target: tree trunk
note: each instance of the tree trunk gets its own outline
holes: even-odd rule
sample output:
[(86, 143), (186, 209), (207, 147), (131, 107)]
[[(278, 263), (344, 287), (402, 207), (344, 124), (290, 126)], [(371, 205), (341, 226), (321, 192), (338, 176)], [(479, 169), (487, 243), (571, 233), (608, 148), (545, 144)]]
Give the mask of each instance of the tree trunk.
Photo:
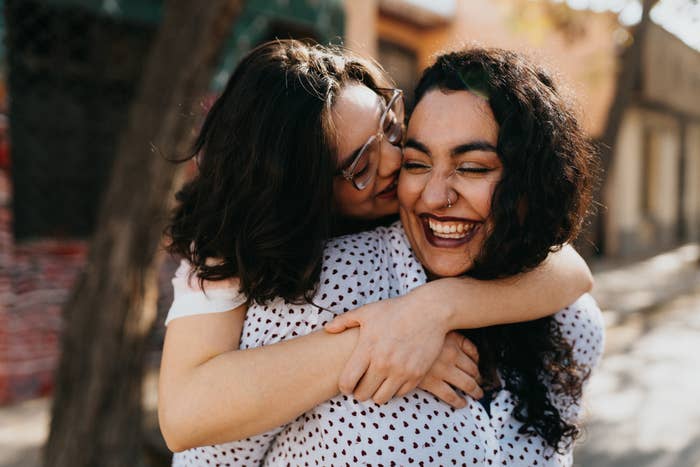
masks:
[(205, 92), (221, 50), (243, 2), (238, 0), (209, 0), (202, 2), (187, 0), (166, 0), (162, 23), (153, 45), (138, 92), (131, 109), (129, 122), (121, 137), (110, 183), (105, 192), (96, 230), (91, 245), (86, 268), (65, 308), (61, 354), (52, 409), (50, 433), (44, 454), (45, 466), (137, 466), (143, 463), (141, 398), (144, 363), (145, 338), (154, 320), (157, 291), (155, 259), (174, 186), (176, 167), (162, 157), (186, 153), (192, 136), (183, 112)]
[(608, 117), (605, 129), (597, 144), (600, 158), (601, 181), (596, 184), (594, 191), (594, 204), (596, 208), (596, 212), (580, 237), (577, 247), (584, 257), (589, 257), (600, 251), (603, 239), (603, 219), (605, 207), (603, 203), (603, 196), (610, 169), (612, 165), (617, 137), (626, 111), (634, 98), (640, 91), (640, 79), (644, 74), (643, 66), (644, 50), (648, 27), (650, 23), (650, 11), (659, 0), (643, 0), (642, 5), (643, 11), (640, 23), (632, 29), (632, 43), (623, 53), (620, 58), (614, 96), (608, 112)]

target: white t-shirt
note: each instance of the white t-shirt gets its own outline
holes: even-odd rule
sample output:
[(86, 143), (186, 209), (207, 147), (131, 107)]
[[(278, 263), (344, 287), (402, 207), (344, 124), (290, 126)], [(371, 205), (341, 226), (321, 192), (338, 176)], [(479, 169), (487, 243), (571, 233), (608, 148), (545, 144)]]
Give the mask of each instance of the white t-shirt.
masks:
[[(380, 406), (371, 402), (359, 402), (350, 397), (339, 395), (315, 407), (291, 422), (261, 435), (230, 443), (196, 448), (174, 454), (173, 466), (203, 465), (242, 466), (275, 465), (511, 465), (568, 466), (572, 464), (572, 449), (563, 454), (554, 453), (540, 437), (518, 434), (521, 423), (513, 418), (514, 398), (505, 388), (493, 395), (489, 412), (478, 402), (469, 398), (466, 408), (456, 410), (425, 391), (419, 389)], [(313, 305), (293, 305), (280, 300), (249, 307), (241, 337), (241, 348), (256, 347), (307, 334), (322, 326), (337, 314), (373, 301), (401, 295), (426, 282), (424, 270), (413, 254), (399, 223), (387, 227), (331, 240), (326, 248), (319, 287)], [(575, 360), (590, 370), (597, 364), (603, 348), (603, 325), (598, 307), (589, 295), (584, 295), (573, 304), (555, 315), (564, 336), (573, 344)], [(568, 405), (562, 397), (555, 397), (554, 402), (571, 422), (579, 416), (581, 409), (580, 400)]]
[(246, 296), (239, 292), (239, 282), (236, 278), (219, 281), (204, 281), (203, 287), (199, 284), (199, 279), (195, 276), (190, 277), (192, 267), (190, 263), (183, 259), (175, 273), (172, 282), (174, 293), (174, 298), (165, 321), (166, 326), (174, 319), (185, 316), (229, 311), (238, 307), (246, 302)]

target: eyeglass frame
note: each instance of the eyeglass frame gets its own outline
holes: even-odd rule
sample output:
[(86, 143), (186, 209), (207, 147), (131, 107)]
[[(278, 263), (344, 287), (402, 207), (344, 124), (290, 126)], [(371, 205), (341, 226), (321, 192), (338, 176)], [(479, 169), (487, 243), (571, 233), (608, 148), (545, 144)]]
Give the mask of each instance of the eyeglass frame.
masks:
[[(392, 91), (392, 96), (387, 102), (386, 106), (379, 118), (379, 128), (378, 132), (370, 136), (358, 152), (350, 164), (344, 169), (340, 170), (335, 174), (341, 176), (346, 180), (352, 183), (353, 187), (359, 191), (364, 190), (369, 184), (370, 179), (365, 186), (360, 188), (355, 181), (355, 175), (354, 171), (362, 156), (366, 150), (375, 140), (379, 140), (380, 144), (379, 148), (381, 149), (381, 143), (385, 137), (384, 128), (384, 123), (392, 107), (403, 95), (403, 90), (396, 88), (380, 88), (379, 91)], [(402, 128), (402, 137), (405, 130), (403, 127), (403, 120), (400, 124)]]

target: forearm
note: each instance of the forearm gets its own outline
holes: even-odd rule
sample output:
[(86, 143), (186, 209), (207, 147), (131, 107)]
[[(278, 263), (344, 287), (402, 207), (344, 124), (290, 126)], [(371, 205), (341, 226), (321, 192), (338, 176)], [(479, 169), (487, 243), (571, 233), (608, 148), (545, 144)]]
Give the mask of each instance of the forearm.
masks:
[(508, 278), (486, 281), (482, 281), (469, 278), (447, 278), (434, 281), (416, 289), (407, 296), (422, 302), (426, 307), (435, 309), (447, 331), (457, 329), (466, 329), (533, 320), (553, 314), (573, 302), (592, 287), (592, 276), (585, 262), (572, 247), (566, 245), (560, 251), (553, 253), (539, 266), (531, 271)]
[(170, 416), (168, 425), (177, 429), (170, 437), (169, 447), (174, 450), (182, 450), (197, 446), (224, 443), (262, 433), (292, 420), (304, 412), (338, 394), (338, 378), (345, 362), (353, 351), (359, 330), (352, 329), (335, 335), (319, 331), (306, 336), (259, 348), (226, 352), (198, 366), (187, 376), (168, 384), (181, 384), (176, 401), (170, 401)]

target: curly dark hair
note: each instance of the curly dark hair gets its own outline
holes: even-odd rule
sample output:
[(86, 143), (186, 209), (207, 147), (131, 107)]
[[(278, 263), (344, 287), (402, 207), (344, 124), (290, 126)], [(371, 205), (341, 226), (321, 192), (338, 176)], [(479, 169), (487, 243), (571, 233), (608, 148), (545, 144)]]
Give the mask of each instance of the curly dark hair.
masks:
[[(424, 71), (415, 93), (417, 103), (429, 91), (436, 89), (446, 92), (467, 90), (487, 99), (499, 127), (497, 153), (503, 165), (503, 175), (494, 190), (491, 205), (492, 226), (482, 250), (467, 274), (478, 279), (488, 279), (509, 276), (529, 270), (540, 264), (550, 252), (573, 240), (580, 231), (591, 204), (592, 188), (597, 169), (596, 154), (584, 134), (569, 104), (556, 89), (549, 75), (517, 53), (498, 49), (473, 48), (440, 55), (434, 64)], [(587, 375), (574, 359), (571, 345), (564, 339), (554, 318), (549, 317), (529, 322), (465, 331), (480, 349), (482, 374), (493, 384), (497, 381), (496, 370), (500, 371), (506, 387), (518, 400), (514, 415), (523, 424), (522, 433), (538, 433), (553, 449), (566, 449), (579, 433), (578, 428), (563, 418), (550, 398), (549, 388), (572, 403), (580, 398), (582, 385)]]
[(348, 83), (358, 82), (378, 92), (392, 84), (378, 65), (338, 47), (311, 45), (295, 40), (275, 40), (261, 45), (247, 54), (232, 74), (223, 92), (210, 109), (189, 157), (196, 157), (198, 172), (176, 195), (177, 204), (165, 234), (169, 238), (168, 251), (188, 259), (201, 282), (221, 280), (236, 276), (240, 279), (240, 288), (250, 302), (262, 303), (278, 296), (295, 303), (303, 298), (310, 300), (319, 278), (324, 244), (334, 224), (332, 179), (336, 169), (335, 142), (330, 111), (340, 90)]

